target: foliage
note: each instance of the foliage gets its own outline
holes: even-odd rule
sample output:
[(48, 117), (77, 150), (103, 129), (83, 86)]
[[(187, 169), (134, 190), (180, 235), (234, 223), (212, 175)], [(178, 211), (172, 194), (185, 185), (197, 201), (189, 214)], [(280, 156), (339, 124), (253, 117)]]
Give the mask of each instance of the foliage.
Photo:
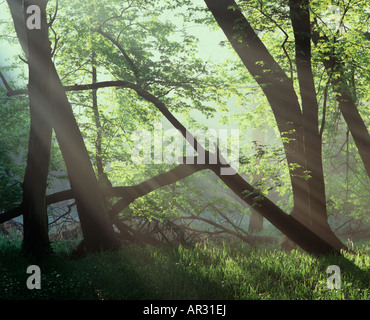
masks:
[[(27, 144), (28, 132), (28, 128), (27, 105), (24, 99), (19, 100), (8, 98), (2, 98), (2, 108), (0, 112), (0, 212), (11, 209), (20, 203), (22, 195), (21, 183), (24, 171), (23, 164), (25, 156), (24, 148)], [(0, 92), (5, 93), (2, 89)]]

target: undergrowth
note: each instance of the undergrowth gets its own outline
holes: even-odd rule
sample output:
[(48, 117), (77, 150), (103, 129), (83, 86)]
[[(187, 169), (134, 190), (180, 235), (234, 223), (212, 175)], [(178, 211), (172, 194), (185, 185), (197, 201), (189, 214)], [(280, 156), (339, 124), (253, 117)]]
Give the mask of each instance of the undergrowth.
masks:
[[(142, 299), (148, 300), (157, 299), (239, 299), (307, 299), (311, 300), (330, 299), (340, 299), (369, 300), (370, 244), (364, 244), (357, 246), (355, 255), (313, 257), (300, 250), (285, 252), (273, 247), (248, 247), (242, 244), (235, 248), (213, 243), (198, 245), (194, 248), (162, 248), (131, 246), (123, 248), (115, 252), (102, 252), (88, 255), (81, 259), (73, 260), (68, 256), (73, 246), (70, 242), (60, 242), (53, 244), (54, 254), (41, 260), (36, 261), (22, 256), (20, 250), (21, 242), (2, 238), (0, 242), (0, 299), (113, 299), (117, 300)], [(37, 264), (41, 270), (41, 289), (29, 290), (26, 285), (27, 279), (30, 275), (25, 272), (30, 264)], [(341, 273), (341, 289), (328, 289), (327, 280), (329, 275), (326, 271), (329, 265), (339, 265)]]

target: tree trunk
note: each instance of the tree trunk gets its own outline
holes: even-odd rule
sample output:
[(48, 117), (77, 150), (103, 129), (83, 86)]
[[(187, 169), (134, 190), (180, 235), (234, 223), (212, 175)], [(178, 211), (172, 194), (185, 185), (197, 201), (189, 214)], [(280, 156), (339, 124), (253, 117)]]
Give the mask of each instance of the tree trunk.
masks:
[(41, 29), (26, 29), (29, 53), (28, 61), (29, 73), (29, 82), (28, 86), (29, 94), (30, 124), (30, 132), (28, 150), (27, 162), (23, 185), (23, 197), (21, 207), (22, 207), (24, 234), (22, 248), (24, 253), (39, 256), (47, 253), (51, 250), (48, 235), (48, 221), (46, 201), (45, 200), (50, 157), (51, 140), (52, 136), (51, 113), (48, 91), (50, 59), (51, 49), (48, 43), (44, 43), (38, 40), (48, 35), (48, 27), (46, 23), (46, 7), (47, 1), (43, 0), (35, 0), (31, 1), (25, 1), (25, 6), (33, 4), (38, 5), (41, 11), (43, 24), (41, 25)]
[(322, 237), (330, 239), (331, 241), (340, 243), (328, 224), (327, 219), (325, 187), (322, 158), (322, 139), (319, 132), (318, 105), (311, 62), (311, 29), (309, 9), (309, 0), (289, 0), (290, 14), (295, 40), (295, 57), (301, 100), (304, 124), (304, 153), (306, 161), (306, 167), (310, 177), (307, 181), (308, 210), (305, 212), (298, 210), (292, 212), (292, 216), (304, 224)]

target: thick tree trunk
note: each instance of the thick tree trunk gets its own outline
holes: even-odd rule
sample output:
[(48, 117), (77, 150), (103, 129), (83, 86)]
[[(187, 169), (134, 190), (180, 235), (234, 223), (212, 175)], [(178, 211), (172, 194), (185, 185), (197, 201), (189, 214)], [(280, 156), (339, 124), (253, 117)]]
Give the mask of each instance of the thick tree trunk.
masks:
[(30, 132), (28, 150), (27, 162), (23, 185), (23, 194), (22, 205), (24, 235), (22, 247), (24, 253), (39, 256), (47, 253), (51, 250), (48, 235), (48, 222), (46, 201), (45, 200), (50, 157), (50, 151), (52, 134), (51, 113), (48, 90), (49, 73), (51, 48), (48, 43), (44, 43), (38, 40), (48, 35), (48, 27), (46, 23), (46, 7), (47, 1), (43, 0), (34, 0), (32, 1), (25, 1), (25, 7), (32, 4), (38, 5), (41, 11), (43, 24), (41, 25), (41, 29), (26, 29), (29, 54), (28, 60), (29, 74), (29, 82), (28, 86), (29, 94), (30, 122)]
[(297, 210), (292, 212), (292, 216), (307, 226), (323, 238), (327, 238), (334, 242), (337, 241), (339, 246), (340, 241), (336, 238), (327, 221), (325, 186), (322, 158), (322, 139), (319, 130), (318, 107), (314, 79), (311, 62), (311, 29), (309, 9), (309, 0), (289, 0), (290, 14), (295, 40), (295, 58), (300, 91), (304, 125), (304, 144), (305, 148), (304, 153), (306, 160), (306, 167), (310, 177), (307, 181), (308, 208), (307, 212)]

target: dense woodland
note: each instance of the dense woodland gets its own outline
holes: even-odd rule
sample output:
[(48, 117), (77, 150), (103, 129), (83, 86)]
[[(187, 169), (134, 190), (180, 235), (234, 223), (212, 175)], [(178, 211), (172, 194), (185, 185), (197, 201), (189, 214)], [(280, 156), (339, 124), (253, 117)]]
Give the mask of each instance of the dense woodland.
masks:
[[(268, 244), (278, 245), (282, 250), (300, 249), (314, 256), (353, 251), (357, 242), (370, 240), (370, 161), (369, 52), (370, 48), (369, 9), (368, 1), (248, 0), (147, 1), (143, 0), (122, 1), (9, 0), (1, 2), (0, 127), (0, 227), (4, 236), (21, 239), (23, 255), (46, 256), (53, 252), (53, 244), (61, 240), (78, 239), (72, 254), (80, 258), (89, 252), (112, 251), (138, 244), (158, 247), (193, 248), (200, 243), (211, 241), (232, 246), (236, 240), (252, 248)], [(199, 133), (227, 131), (226, 139)], [(238, 129), (237, 139), (232, 140), (231, 129)], [(39, 10), (26, 12), (30, 5), (36, 5)]]

